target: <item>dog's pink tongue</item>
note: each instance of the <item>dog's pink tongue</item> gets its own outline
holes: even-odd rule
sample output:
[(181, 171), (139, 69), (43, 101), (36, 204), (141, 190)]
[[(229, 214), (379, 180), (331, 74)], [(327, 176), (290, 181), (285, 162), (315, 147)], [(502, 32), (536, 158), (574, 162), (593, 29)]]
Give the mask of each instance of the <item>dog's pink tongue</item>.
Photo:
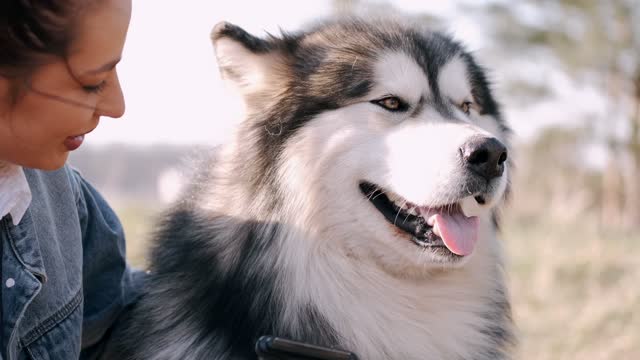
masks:
[(439, 213), (434, 216), (434, 221), (433, 230), (436, 235), (440, 236), (448, 249), (452, 252), (458, 255), (465, 256), (472, 253), (478, 238), (479, 219), (476, 216), (468, 217), (461, 213), (453, 214), (454, 215)]

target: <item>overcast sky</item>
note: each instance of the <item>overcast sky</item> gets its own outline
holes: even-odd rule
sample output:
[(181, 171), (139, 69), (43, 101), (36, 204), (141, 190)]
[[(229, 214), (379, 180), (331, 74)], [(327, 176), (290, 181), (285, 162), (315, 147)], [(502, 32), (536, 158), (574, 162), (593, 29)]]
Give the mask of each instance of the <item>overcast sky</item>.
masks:
[[(104, 144), (118, 142), (137, 144), (169, 143), (174, 144), (218, 144), (228, 136), (241, 114), (239, 99), (223, 85), (217, 69), (209, 34), (215, 24), (223, 20), (232, 22), (257, 35), (263, 35), (265, 31), (278, 33), (279, 29), (296, 30), (309, 22), (330, 14), (330, 1), (271, 0), (267, 1), (229, 0), (146, 0), (134, 2), (134, 9), (129, 33), (122, 61), (118, 68), (127, 104), (126, 114), (119, 120), (104, 118), (99, 128), (87, 137), (88, 144)], [(456, 11), (455, 1), (438, 0), (434, 1), (397, 0), (389, 2), (396, 7), (410, 13), (430, 13), (444, 17), (448, 31), (474, 51), (482, 54), (484, 42), (483, 29), (463, 12)], [(527, 109), (507, 109), (507, 114), (518, 135), (525, 136), (532, 133), (539, 123), (553, 122), (554, 104), (541, 104), (542, 107)], [(557, 100), (563, 102), (578, 95), (565, 83), (569, 99)], [(500, 71), (493, 71), (500, 80)], [(531, 116), (541, 121), (530, 121)], [(559, 87), (563, 80), (560, 76)]]

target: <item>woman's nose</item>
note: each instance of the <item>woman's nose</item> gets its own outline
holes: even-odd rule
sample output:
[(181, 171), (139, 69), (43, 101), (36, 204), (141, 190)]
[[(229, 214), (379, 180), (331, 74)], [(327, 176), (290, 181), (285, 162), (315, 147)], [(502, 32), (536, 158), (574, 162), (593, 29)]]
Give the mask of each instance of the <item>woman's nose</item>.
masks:
[(118, 118), (122, 117), (125, 111), (125, 102), (122, 90), (117, 73), (114, 73), (113, 79), (111, 80), (111, 84), (108, 85), (103, 93), (103, 98), (98, 107), (99, 115), (114, 118)]

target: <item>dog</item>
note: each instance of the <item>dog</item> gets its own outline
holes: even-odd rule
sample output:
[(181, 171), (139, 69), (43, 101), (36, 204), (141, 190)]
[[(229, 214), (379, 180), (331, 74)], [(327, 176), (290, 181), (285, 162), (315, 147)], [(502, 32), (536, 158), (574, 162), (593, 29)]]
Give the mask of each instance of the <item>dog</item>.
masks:
[(162, 220), (151, 250), (150, 282), (118, 342), (120, 359), (255, 359), (254, 344), (261, 335), (273, 335), (313, 344), (353, 351), (362, 359), (511, 359), (515, 341), (509, 299), (503, 272), (503, 252), (497, 236), (499, 213), (510, 187), (509, 131), (484, 70), (460, 43), (419, 23), (394, 19), (368, 19), (352, 17), (325, 21), (300, 32), (257, 37), (230, 23), (221, 23), (213, 28), (212, 39), (222, 77), (241, 95), (247, 110), (231, 141), (199, 165), (183, 195)]

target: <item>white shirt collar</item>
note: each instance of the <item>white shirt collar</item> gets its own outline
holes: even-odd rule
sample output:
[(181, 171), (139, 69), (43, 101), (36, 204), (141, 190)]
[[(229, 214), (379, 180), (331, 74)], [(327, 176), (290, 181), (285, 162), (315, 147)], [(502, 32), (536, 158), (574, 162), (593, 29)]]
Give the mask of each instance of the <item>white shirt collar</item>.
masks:
[(32, 195), (25, 175), (22, 167), (0, 161), (0, 219), (10, 213), (14, 225), (17, 225), (22, 219), (32, 200)]

